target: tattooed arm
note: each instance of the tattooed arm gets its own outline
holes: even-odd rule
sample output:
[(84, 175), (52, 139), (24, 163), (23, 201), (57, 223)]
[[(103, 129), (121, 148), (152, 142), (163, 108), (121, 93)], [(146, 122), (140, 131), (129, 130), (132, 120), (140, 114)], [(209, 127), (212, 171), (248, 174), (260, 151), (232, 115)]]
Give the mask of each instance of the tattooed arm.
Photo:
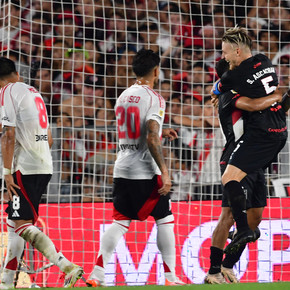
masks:
[(161, 175), (163, 183), (163, 185), (158, 191), (160, 195), (167, 195), (170, 190), (171, 186), (171, 181), (169, 176), (168, 169), (165, 162), (162, 150), (162, 146), (161, 141), (159, 135), (159, 131), (160, 125), (154, 120), (148, 120), (146, 125), (147, 129), (147, 143), (149, 150), (151, 154), (158, 166), (160, 170), (162, 175)]

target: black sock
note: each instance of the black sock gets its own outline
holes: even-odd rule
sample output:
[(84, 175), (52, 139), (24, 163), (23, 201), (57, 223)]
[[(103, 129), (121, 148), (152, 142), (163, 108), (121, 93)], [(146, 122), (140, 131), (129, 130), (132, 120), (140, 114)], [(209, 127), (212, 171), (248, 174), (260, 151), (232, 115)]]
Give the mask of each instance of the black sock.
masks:
[(246, 246), (247, 245), (242, 245), (238, 250), (236, 253), (232, 254), (226, 254), (225, 258), (222, 263), (222, 265), (226, 268), (233, 268), (234, 265), (239, 261), (240, 257)]
[(209, 270), (209, 274), (215, 274), (221, 272), (221, 267), (223, 256), (223, 250), (216, 247), (211, 246), (210, 249), (211, 254), (210, 255), (210, 265), (211, 265)]
[(236, 222), (237, 227), (238, 231), (244, 230), (249, 228), (247, 220), (246, 205), (246, 197), (243, 189), (239, 181), (231, 181), (227, 183), (226, 183), (224, 187), (225, 194), (227, 194), (229, 203), (231, 208), (234, 219)]

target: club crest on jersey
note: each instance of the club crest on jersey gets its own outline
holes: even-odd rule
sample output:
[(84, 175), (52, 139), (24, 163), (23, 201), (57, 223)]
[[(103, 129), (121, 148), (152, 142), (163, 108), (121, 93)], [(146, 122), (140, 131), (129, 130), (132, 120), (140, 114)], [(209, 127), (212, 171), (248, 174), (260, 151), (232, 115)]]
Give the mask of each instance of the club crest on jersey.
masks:
[(163, 110), (159, 110), (159, 116), (162, 117), (163, 117), (164, 113), (164, 111)]

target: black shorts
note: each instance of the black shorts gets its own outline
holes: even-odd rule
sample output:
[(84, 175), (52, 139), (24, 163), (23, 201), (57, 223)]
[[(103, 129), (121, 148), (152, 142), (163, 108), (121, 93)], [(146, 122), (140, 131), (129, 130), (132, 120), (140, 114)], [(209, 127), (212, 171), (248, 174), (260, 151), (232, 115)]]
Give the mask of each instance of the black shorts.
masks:
[[(261, 168), (260, 170), (256, 171), (253, 173), (247, 175), (241, 182), (241, 184), (244, 188), (246, 195), (246, 209), (264, 207), (267, 205), (267, 190), (264, 172)], [(229, 207), (228, 199), (226, 195), (223, 193), (222, 202), (222, 207)]]
[(171, 206), (169, 194), (165, 196), (159, 196), (158, 189), (162, 187), (162, 183), (161, 176), (156, 175), (150, 180), (133, 180), (121, 178), (114, 178), (113, 189), (113, 202), (115, 210), (114, 211), (113, 218), (118, 220), (123, 219), (122, 215), (128, 218), (126, 219), (141, 220), (145, 220), (150, 215), (157, 219), (163, 218), (171, 214)]
[(14, 182), (22, 189), (15, 189), (18, 195), (19, 196), (13, 195), (13, 200), (8, 202), (8, 206), (6, 210), (8, 214), (9, 219), (14, 220), (28, 220), (32, 219), (35, 224), (38, 218), (38, 214), (39, 204), (42, 194), (44, 193), (51, 178), (51, 174), (22, 175), (20, 171), (18, 171), (13, 174)]
[(244, 172), (248, 174), (260, 169), (260, 168), (265, 169), (274, 161), (278, 154), (285, 145), (286, 140), (258, 140), (251, 137), (244, 133), (233, 152), (230, 158), (228, 163), (240, 169)]

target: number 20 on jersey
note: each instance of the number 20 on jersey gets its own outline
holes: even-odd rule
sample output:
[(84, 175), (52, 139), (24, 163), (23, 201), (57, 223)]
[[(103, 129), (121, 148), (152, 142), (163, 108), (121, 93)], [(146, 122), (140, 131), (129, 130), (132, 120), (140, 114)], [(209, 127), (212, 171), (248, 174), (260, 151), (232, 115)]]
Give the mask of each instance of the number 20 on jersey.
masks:
[(119, 105), (116, 109), (116, 115), (118, 131), (118, 135), (119, 139), (126, 139), (124, 138), (133, 139), (138, 139), (140, 136), (140, 112), (139, 107), (135, 106), (130, 106), (126, 108)]

